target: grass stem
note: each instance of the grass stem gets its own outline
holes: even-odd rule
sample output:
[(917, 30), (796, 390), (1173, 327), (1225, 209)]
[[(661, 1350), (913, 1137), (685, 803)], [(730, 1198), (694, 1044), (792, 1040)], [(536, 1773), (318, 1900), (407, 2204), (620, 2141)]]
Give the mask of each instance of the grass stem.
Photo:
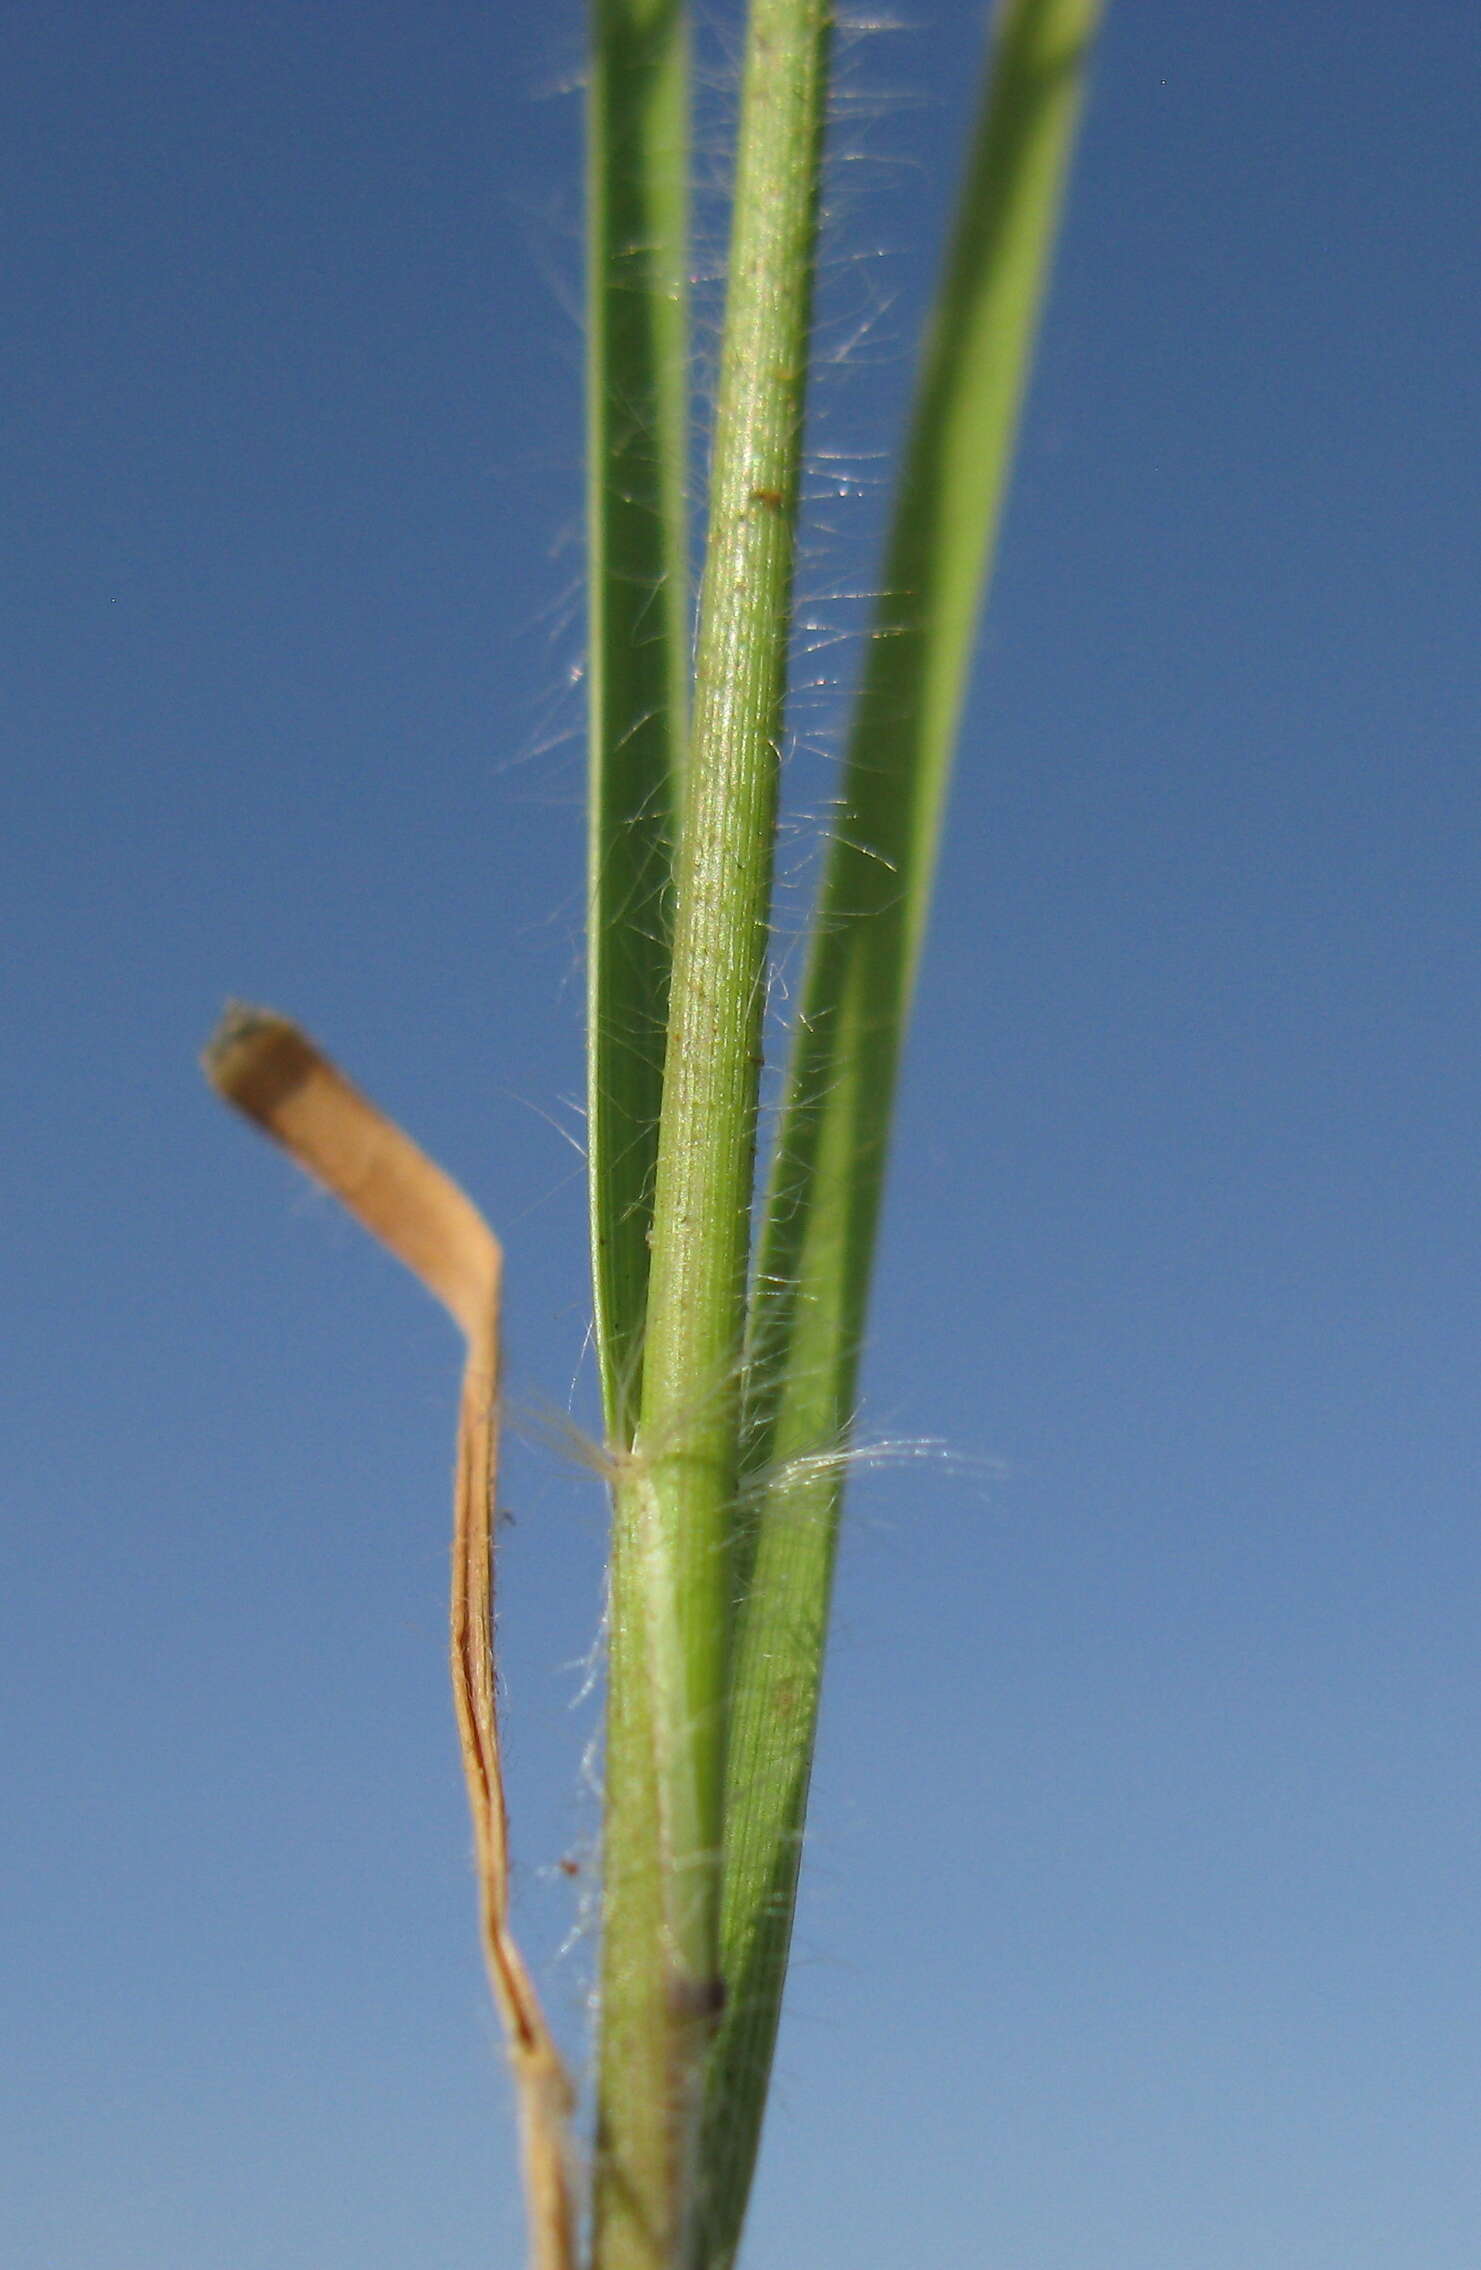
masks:
[[(639, 1420), (629, 1472), (615, 1488), (603, 2004), (594, 2270), (677, 2270), (693, 2258), (702, 2075), (724, 1993), (718, 1960), (720, 1835), (731, 1606), (729, 1549), (739, 1471), (739, 1369), (745, 1330), (761, 1027), (809, 330), (828, 19), (825, 0), (753, 0), (748, 26), (695, 679), (693, 727), (675, 877), (673, 952)], [(657, 1853), (630, 1843), (648, 1800), (657, 1809)]]

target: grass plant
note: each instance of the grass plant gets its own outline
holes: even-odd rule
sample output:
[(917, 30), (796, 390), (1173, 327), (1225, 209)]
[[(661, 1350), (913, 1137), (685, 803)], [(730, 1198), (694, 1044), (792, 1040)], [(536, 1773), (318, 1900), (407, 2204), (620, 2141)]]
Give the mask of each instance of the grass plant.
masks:
[[(588, 143), (588, 506), (590, 590), (589, 1179), (596, 1349), (613, 1497), (596, 2129), (584, 2258), (590, 2270), (727, 2270), (736, 2257), (759, 2144), (790, 1943), (843, 1484), (900, 1055), (926, 920), (956, 733), (1101, 0), (1004, 0), (995, 16), (959, 207), (922, 353), (871, 635), (846, 745), (774, 1153), (757, 1195), (758, 1103), (830, 42), (828, 0), (749, 0), (703, 554), (690, 672), (688, 232), (689, 30), (683, 0), (592, 0)], [(491, 1429), (478, 1433), (465, 1386), (454, 1604), (454, 1673), (484, 1889), (485, 1942), (521, 2088), (533, 2253), (540, 2270), (573, 2270), (581, 2250), (569, 2179), (565, 2083), (508, 1933), (486, 1593)], [(435, 1285), (468, 1333), (474, 1398), (496, 1396), (498, 1256), (466, 1201), (393, 1130), (375, 1138), (390, 1197), (368, 1208), (355, 1144), (334, 1168), (295, 1135), (298, 1088), (245, 1101), (240, 1016), (207, 1056), (212, 1075)], [(431, 1252), (414, 1203), (427, 1188), (485, 1258), (472, 1290), (457, 1254)], [(254, 1050), (267, 1028), (288, 1066), (323, 1066), (290, 1027), (259, 1016), (244, 1027)]]

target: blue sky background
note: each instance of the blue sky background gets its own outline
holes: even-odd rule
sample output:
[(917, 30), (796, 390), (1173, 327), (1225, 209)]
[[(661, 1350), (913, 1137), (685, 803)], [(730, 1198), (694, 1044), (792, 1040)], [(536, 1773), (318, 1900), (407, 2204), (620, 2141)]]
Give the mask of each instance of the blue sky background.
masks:
[[(1118, 0), (1104, 42), (973, 702), (909, 1069), (867, 1382), (866, 1432), (944, 1440), (958, 1456), (864, 1477), (852, 1498), (796, 1963), (749, 2260), (827, 2270), (1472, 2270), (1481, 2254), (1481, 1660), (1477, 661), (1481, 28), (1465, 5), (1231, 10)], [(293, 1012), (473, 1190), (508, 1241), (512, 1392), (530, 1408), (591, 1418), (580, 1142), (580, 12), (576, 6), (10, 0), (0, 32), (9, 252), (3, 738), (7, 1542), (0, 1620), (8, 1776), (0, 2250), (15, 2270), (486, 2270), (521, 2259), (505, 2079), (481, 1980), (442, 1652), (455, 1337), (429, 1302), (206, 1095), (193, 1057), (228, 993)], [(819, 474), (804, 582), (826, 624), (869, 579), (880, 497), (975, 71), (980, 8), (937, 0), (845, 48), (814, 443), (862, 475), (843, 498)], [(537, 1445), (511, 1454), (500, 1624), (522, 1927), (576, 2057), (592, 1948), (577, 1927), (597, 1809), (581, 1772), (596, 1706), (576, 1700), (598, 1623), (603, 1507), (573, 1462)], [(811, 872), (801, 823), (784, 843), (790, 922)], [(792, 808), (816, 808), (827, 778), (803, 756)], [(802, 707), (809, 739), (838, 711), (836, 683)]]

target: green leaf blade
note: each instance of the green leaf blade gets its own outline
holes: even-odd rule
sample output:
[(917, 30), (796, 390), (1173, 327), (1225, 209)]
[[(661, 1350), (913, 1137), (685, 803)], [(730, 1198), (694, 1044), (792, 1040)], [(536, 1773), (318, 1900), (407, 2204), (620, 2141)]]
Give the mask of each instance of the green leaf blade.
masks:
[(820, 899), (760, 1245), (747, 1360), (746, 1489), (750, 1510), (736, 1559), (737, 1599), (726, 1795), (722, 1961), (732, 1993), (710, 2070), (704, 2155), (708, 2192), (705, 2270), (723, 2270), (734, 2258), (759, 2139), (789, 1948), (842, 1489), (901, 1049), (928, 910), (953, 749), (1100, 0), (1009, 0), (998, 21), (958, 219), (922, 361), (878, 612), (846, 757), (842, 797)]
[(687, 418), (688, 37), (679, 0), (594, 0), (588, 119), (588, 552), (589, 558), (588, 1151), (596, 1345), (608, 1439), (630, 1445), (638, 1408), (670, 961), (669, 904), (683, 771), (689, 653), (686, 484)]

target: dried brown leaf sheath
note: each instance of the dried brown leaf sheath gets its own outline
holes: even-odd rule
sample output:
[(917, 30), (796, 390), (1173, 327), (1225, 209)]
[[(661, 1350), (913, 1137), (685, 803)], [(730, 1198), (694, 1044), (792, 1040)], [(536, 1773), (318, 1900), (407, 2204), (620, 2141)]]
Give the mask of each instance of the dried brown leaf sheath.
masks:
[(482, 1936), (493, 1994), (505, 2027), (516, 2085), (534, 2270), (574, 2270), (575, 2248), (567, 2126), (572, 2100), (571, 2086), (508, 1922), (509, 1866), (492, 1663), (492, 1519), (497, 1452), (502, 1250), (482, 1216), (456, 1184), (342, 1075), (293, 1024), (266, 1011), (231, 1005), (203, 1057), (211, 1085), (278, 1142), (399, 1258), (448, 1309), (466, 1336), (456, 1461), (451, 1609), (451, 1665), (456, 1717), (473, 1826)]

